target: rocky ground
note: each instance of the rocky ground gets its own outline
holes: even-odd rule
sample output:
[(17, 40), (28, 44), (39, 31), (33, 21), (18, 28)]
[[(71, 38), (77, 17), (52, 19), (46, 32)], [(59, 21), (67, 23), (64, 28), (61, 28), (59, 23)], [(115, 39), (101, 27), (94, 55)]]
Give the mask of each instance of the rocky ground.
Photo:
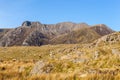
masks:
[[(66, 34), (58, 37), (58, 38), (52, 38), (56, 40), (59, 42), (61, 41), (62, 38), (64, 43), (64, 40), (69, 40), (67, 42), (70, 42), (69, 44), (59, 44), (59, 43), (55, 45), (55, 44), (46, 44), (41, 43), (41, 37), (44, 41), (46, 43), (46, 37), (43, 35), (44, 34), (38, 31), (35, 30), (29, 34), (29, 33), (32, 29), (35, 29), (33, 27), (35, 27), (34, 25), (38, 25), (39, 26), (41, 25), (43, 26), (43, 24), (36, 22), (31, 23), (31, 22), (26, 22), (22, 24), (22, 26), (18, 28), (10, 30), (9, 29), (4, 31), (4, 30), (2, 30), (2, 34), (0, 35), (2, 37), (0, 41), (1, 44), (4, 44), (4, 47), (0, 47), (0, 80), (119, 80), (120, 79), (120, 32), (115, 32), (110, 30), (112, 30), (106, 27), (105, 27), (106, 26), (101, 24), (101, 25), (97, 25), (90, 28), (83, 28), (77, 31), (72, 31), (69, 35), (67, 35)], [(73, 25), (75, 26), (76, 25), (79, 27), (82, 27), (79, 24), (74, 24), (74, 23), (62, 23), (56, 24), (58, 26), (59, 29), (61, 26), (64, 27), (65, 25), (71, 25), (70, 31)], [(47, 27), (48, 25), (44, 25), (44, 27), (38, 29), (46, 29), (47, 30)], [(82, 43), (77, 43), (75, 44), (73, 41), (77, 41)], [(104, 32), (104, 30), (107, 31), (105, 33), (100, 32), (102, 31)], [(55, 27), (53, 25), (49, 25), (49, 26), (53, 26), (52, 28)], [(23, 44), (24, 41), (24, 46), (21, 46), (21, 44)], [(29, 42), (29, 45), (28, 46), (26, 42)], [(101, 28), (101, 25), (104, 26), (104, 27)], [(87, 24), (82, 24), (82, 26)], [(99, 35), (94, 33), (99, 33)], [(63, 34), (63, 33), (59, 33), (59, 34)], [(8, 47), (10, 43), (10, 47)], [(4, 35), (3, 32), (6, 34)], [(70, 43), (73, 42), (74, 44)], [(88, 33), (88, 31), (91, 31)], [(73, 36), (70, 36), (70, 35), (73, 35)], [(64, 24), (64, 26), (62, 24)], [(105, 30), (106, 28), (107, 30)], [(20, 34), (22, 34), (21, 36)], [(107, 36), (106, 34), (108, 34)], [(103, 35), (105, 35), (104, 37)], [(26, 36), (28, 36), (27, 38)], [(67, 37), (66, 39), (65, 37)], [(23, 40), (21, 41), (21, 39)], [(11, 43), (11, 41), (13, 42)], [(88, 42), (87, 44), (86, 42)], [(25, 45), (27, 45), (26, 47)], [(56, 29), (55, 32), (56, 32)], [(51, 34), (54, 35), (54, 34)]]
[[(69, 44), (51, 45), (47, 45), (39, 47), (14, 47), (1, 47), (0, 50), (0, 79), (3, 80), (102, 80), (119, 80), (120, 78), (120, 47), (118, 39), (116, 42), (108, 44), (102, 44), (101, 46), (90, 44)], [(104, 39), (102, 37), (101, 40), (104, 40), (108, 39), (106, 36)], [(115, 34), (109, 35), (109, 39), (110, 38), (112, 38), (110, 36), (115, 35)], [(118, 36), (119, 34), (119, 32), (116, 33)], [(116, 36), (115, 37), (117, 40)]]

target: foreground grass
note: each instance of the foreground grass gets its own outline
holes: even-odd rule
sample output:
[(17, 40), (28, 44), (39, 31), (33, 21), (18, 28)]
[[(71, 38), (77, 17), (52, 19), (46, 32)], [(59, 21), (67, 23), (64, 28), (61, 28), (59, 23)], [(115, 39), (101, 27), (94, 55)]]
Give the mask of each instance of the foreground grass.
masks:
[[(38, 47), (1, 47), (0, 50), (0, 80), (119, 80), (120, 78), (120, 45), (118, 44), (102, 46), (103, 47), (97, 47), (93, 48), (85, 47), (87, 45), (73, 44), (64, 45), (60, 44), (62, 45), (49, 45)], [(32, 69), (37, 61), (43, 61), (48, 63), (44, 66), (43, 70), (46, 71), (49, 66), (49, 65), (53, 65), (53, 68), (49, 71), (51, 72), (37, 75), (30, 75), (30, 73)]]
[(82, 74), (83, 75), (73, 73), (69, 74), (65, 73), (59, 73), (45, 74), (38, 75), (26, 77), (25, 74), (21, 73), (19, 73), (15, 72), (10, 74), (6, 72), (7, 73), (0, 73), (0, 80), (120, 80), (120, 74), (115, 75), (107, 74), (88, 74), (90, 75)]

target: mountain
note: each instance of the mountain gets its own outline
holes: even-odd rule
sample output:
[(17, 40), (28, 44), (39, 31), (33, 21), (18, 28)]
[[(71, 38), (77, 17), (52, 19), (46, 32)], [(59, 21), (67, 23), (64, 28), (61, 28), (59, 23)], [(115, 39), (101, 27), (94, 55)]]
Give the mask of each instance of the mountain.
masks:
[(98, 34), (102, 36), (115, 32), (116, 31), (114, 31), (108, 27), (104, 24), (97, 24), (99, 25), (95, 25), (90, 28), (92, 29), (98, 33)]
[(1, 39), (4, 35), (5, 34), (11, 29), (0, 29), (0, 37)]
[(115, 32), (113, 30), (109, 29), (106, 25), (102, 24), (93, 26), (89, 26), (88, 24), (84, 23), (80, 23), (78, 24), (70, 22), (65, 22), (54, 24), (43, 24), (39, 22), (36, 22), (26, 21), (22, 23), (22, 25), (14, 29), (4, 30), (1, 29), (0, 32), (0, 46), (23, 46), (21, 45), (29, 46), (39, 46), (49, 44), (65, 44), (82, 43), (89, 43), (101, 37), (102, 36)]

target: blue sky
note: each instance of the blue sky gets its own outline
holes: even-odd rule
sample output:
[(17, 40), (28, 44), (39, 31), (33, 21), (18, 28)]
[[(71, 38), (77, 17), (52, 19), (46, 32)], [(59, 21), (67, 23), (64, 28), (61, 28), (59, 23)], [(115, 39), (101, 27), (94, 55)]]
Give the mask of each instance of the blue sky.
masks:
[(55, 24), (55, 23), (71, 21), (72, 22), (79, 23), (84, 22), (90, 25), (100, 24), (102, 23), (107, 25), (111, 28), (115, 30), (120, 31), (120, 0), (0, 0), (0, 28), (13, 28), (17, 27), (22, 24), (22, 22), (27, 20), (32, 21), (40, 21), (41, 23), (50, 24)]

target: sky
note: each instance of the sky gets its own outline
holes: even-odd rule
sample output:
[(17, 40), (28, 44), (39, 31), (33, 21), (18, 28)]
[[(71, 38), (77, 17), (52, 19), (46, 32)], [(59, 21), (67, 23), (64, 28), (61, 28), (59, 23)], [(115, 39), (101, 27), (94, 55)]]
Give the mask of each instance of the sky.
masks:
[(114, 30), (119, 31), (120, 31), (120, 0), (0, 0), (0, 28), (15, 28), (19, 26), (25, 21), (38, 21), (44, 24), (55, 24), (61, 22), (68, 22), (83, 23), (83, 22), (88, 24), (90, 25), (101, 24), (105, 24)]

